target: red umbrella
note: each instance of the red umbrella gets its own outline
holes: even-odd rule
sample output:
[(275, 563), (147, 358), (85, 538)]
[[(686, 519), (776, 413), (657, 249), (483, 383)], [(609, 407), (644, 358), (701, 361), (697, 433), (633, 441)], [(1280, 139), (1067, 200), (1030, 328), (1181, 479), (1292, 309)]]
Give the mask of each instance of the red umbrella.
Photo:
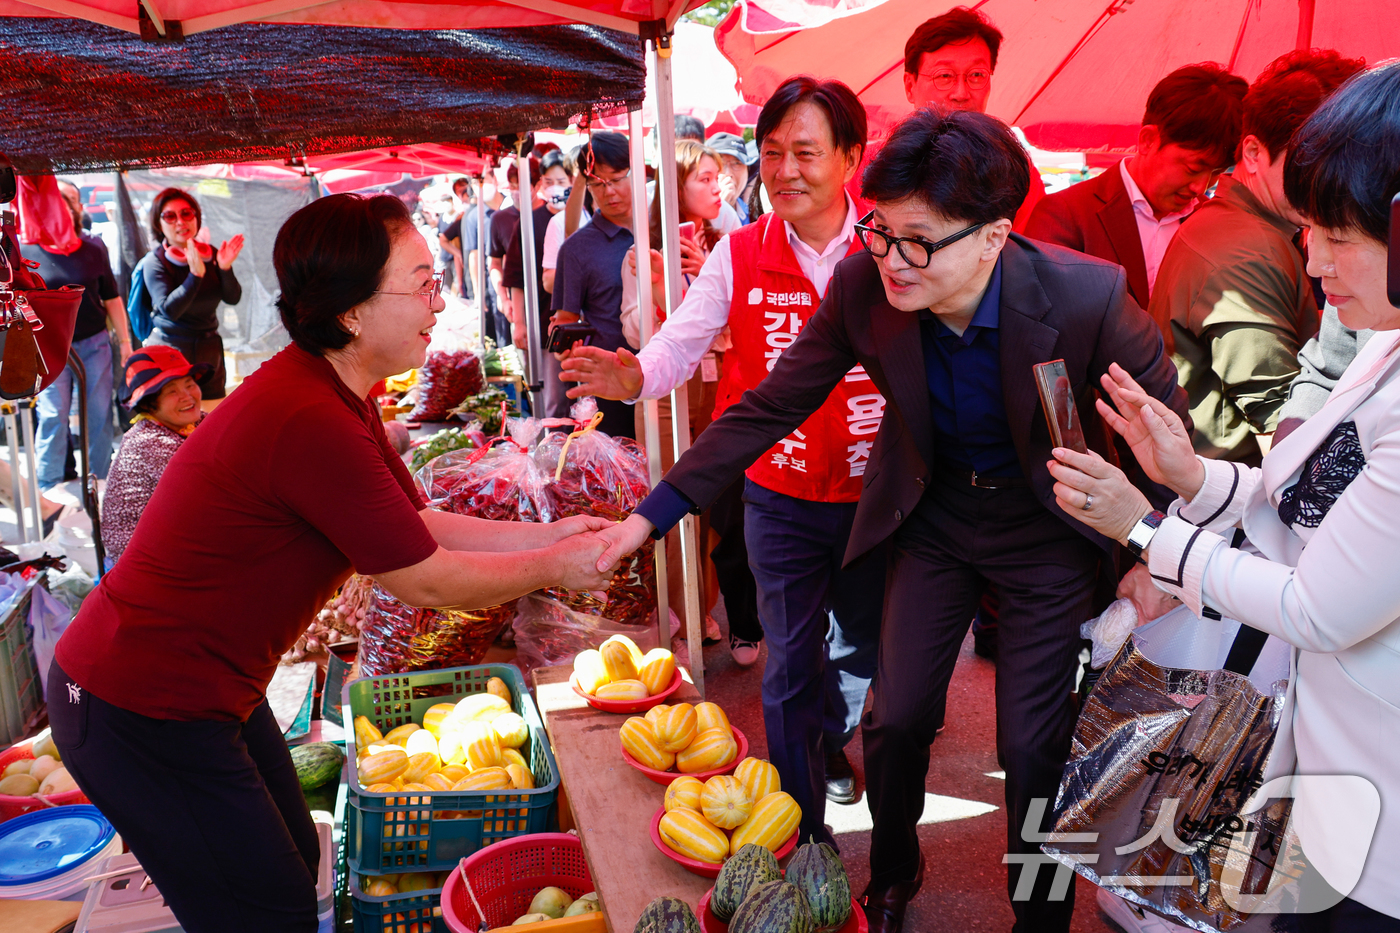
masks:
[[(1333, 48), (1372, 63), (1400, 53), (1400, 18), (1390, 0), (983, 0), (967, 4), (990, 18), (1005, 35), (988, 102), (989, 112), (1023, 129), (1033, 145), (1050, 150), (1130, 151), (1135, 144), (1143, 109), (1152, 85), (1174, 69), (1194, 62), (1215, 61), (1250, 80), (1277, 56), (1297, 47)], [(761, 104), (786, 77), (804, 73), (837, 78), (851, 86), (868, 106), (876, 136), (911, 110), (902, 85), (904, 43), (917, 25), (959, 4), (950, 0), (741, 0), (716, 30), (716, 42), (737, 70), (744, 99)]]

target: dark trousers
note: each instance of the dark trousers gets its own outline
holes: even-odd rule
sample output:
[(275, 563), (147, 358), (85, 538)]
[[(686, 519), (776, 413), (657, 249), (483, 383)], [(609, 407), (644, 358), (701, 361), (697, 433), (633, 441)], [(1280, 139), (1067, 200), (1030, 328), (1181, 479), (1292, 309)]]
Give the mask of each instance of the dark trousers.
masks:
[(314, 933), (318, 926), (315, 880), (319, 859), (318, 839), (282, 734), (265, 699), (246, 722), (156, 720), (106, 703), (72, 681), (55, 661), (48, 677), (48, 710), (54, 738), (66, 766), (80, 788), (113, 825), (154, 882), (187, 933)]
[(731, 635), (745, 641), (758, 642), (763, 639), (763, 631), (758, 617), (756, 585), (750, 567), (744, 532), (744, 514), (743, 491), (746, 480), (742, 477), (729, 486), (712, 505), (709, 511), (710, 526), (719, 539), (711, 554), (720, 590), (723, 595)]
[[(874, 672), (880, 634), (880, 599), (886, 574), (885, 550), (869, 553), (846, 569), (842, 564), (857, 504), (800, 500), (746, 481), (744, 526), (751, 568), (758, 592), (758, 611), (769, 650), (761, 689), (769, 758), (778, 770), (783, 789), (792, 795), (802, 810), (800, 837), (836, 844), (825, 826), (825, 750), (844, 745), (857, 725)], [(829, 653), (832, 631), (845, 651), (838, 658)]]
[(1349, 898), (1345, 898), (1330, 909), (1318, 913), (1296, 915), (1298, 933), (1400, 933), (1400, 919), (1383, 914)]
[[(936, 478), (894, 539), (873, 708), (863, 723), (866, 778), (874, 825), (871, 842), (871, 885), (878, 888), (914, 878), (919, 858), (917, 823), (922, 814), (931, 743), (944, 716), (948, 683), (971, 618), (989, 583), (1001, 593), (995, 692), (998, 751), (1005, 763), (1008, 852), (1040, 855), (1037, 841), (1022, 838), (1026, 815), (1035, 798), (1046, 798), (1045, 812), (1051, 810), (1070, 745), (1076, 713), (1070, 701), (1081, 623), (1088, 618), (1100, 550), (1046, 509), (1027, 488), (987, 490)], [(1065, 900), (1050, 902), (1048, 890), (1056, 873), (1045, 866), (1010, 865), (1008, 887), (1013, 891), (1023, 870), (1041, 869), (1030, 901), (1013, 901), (1017, 933), (1067, 932), (1073, 907), (1073, 883)], [(1027, 834), (1033, 837), (1047, 827), (1034, 825)]]
[(205, 363), (212, 367), (210, 372), (197, 381), (204, 399), (223, 399), (226, 395), (226, 372), (223, 343), (218, 331), (206, 333), (179, 333), (156, 328), (142, 344), (146, 345), (161, 344), (177, 348), (191, 364)]

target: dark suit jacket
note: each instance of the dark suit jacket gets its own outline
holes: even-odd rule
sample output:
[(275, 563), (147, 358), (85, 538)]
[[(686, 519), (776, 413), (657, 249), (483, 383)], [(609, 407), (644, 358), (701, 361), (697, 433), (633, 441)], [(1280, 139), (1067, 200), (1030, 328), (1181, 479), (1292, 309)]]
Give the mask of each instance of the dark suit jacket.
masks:
[[(821, 305), (766, 378), (699, 436), (664, 479), (703, 510), (759, 456), (804, 422), (853, 366), (861, 362), (888, 403), (869, 462), (846, 555), (848, 563), (892, 535), (920, 501), (936, 458), (918, 314), (893, 309), (887, 300), (874, 258), (862, 252), (840, 263)], [(1065, 360), (1089, 446), (1105, 454), (1109, 448), (1102, 420), (1092, 406), (1099, 378), (1113, 361), (1119, 363), (1149, 392), (1188, 420), (1186, 400), (1157, 326), (1127, 295), (1124, 272), (1116, 266), (1062, 248), (1036, 243), (1013, 234), (1002, 252), (1003, 273), (999, 328), (1003, 393), (1022, 471), (1045, 506), (1107, 551), (1117, 545), (1059, 509), (1046, 465), (1052, 446), (1031, 367), (1060, 357)]]
[(1122, 179), (1119, 164), (1093, 178), (1046, 196), (1036, 206), (1024, 231), (1026, 237), (1074, 249), (1119, 265), (1125, 269), (1129, 294), (1141, 308), (1148, 308), (1149, 287), (1144, 256), (1131, 201)]

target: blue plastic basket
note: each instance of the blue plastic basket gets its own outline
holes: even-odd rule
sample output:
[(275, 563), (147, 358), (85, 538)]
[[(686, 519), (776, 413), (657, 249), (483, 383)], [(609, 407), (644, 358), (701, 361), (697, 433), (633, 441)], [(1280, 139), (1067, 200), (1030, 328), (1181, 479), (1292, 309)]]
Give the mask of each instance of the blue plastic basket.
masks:
[(354, 933), (450, 933), (440, 910), (441, 889), (423, 890), (405, 894), (376, 897), (367, 896), (360, 887), (358, 875), (352, 872), (349, 880), (351, 909)]
[[(558, 769), (540, 717), (517, 668), (512, 665), (483, 665), (359, 679), (345, 686), (343, 708), (348, 710), (347, 737), (349, 788), (345, 830), (348, 866), (352, 872), (375, 874), (450, 870), (463, 858), (496, 841), (552, 829), (559, 786)], [(454, 792), (450, 791), (375, 793), (362, 789), (352, 749), (353, 718), (364, 714), (383, 732), (410, 722), (420, 723), (431, 706), (485, 691), (491, 677), (500, 677), (511, 688), (513, 709), (526, 721), (531, 737), (521, 751), (535, 776), (536, 788), (529, 790)]]

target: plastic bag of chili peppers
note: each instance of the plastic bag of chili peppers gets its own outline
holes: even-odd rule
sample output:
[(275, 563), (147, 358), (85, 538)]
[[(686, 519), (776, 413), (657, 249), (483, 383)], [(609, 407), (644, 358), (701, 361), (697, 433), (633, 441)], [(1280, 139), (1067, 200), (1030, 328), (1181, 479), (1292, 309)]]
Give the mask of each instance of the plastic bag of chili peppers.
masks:
[(358, 661), (362, 676), (373, 676), (478, 664), (500, 631), (515, 616), (514, 603), (469, 612), (414, 608), (402, 603), (376, 584), (372, 589), (361, 634)]
[(415, 474), (415, 482), (433, 507), (458, 514), (503, 521), (550, 522), (556, 517), (552, 498), (547, 487), (547, 478), (530, 455), (527, 445), (538, 431), (538, 424), (530, 419), (516, 419), (508, 422), (513, 435), (492, 437), (482, 448), (451, 451), (429, 462)]
[[(650, 490), (645, 451), (630, 439), (614, 438), (595, 429), (600, 417), (594, 414), (584, 427), (569, 434), (551, 432), (535, 449), (535, 460), (548, 478), (555, 519), (584, 514), (620, 521), (630, 513)], [(603, 597), (591, 592), (572, 592), (559, 588), (548, 588), (544, 593), (575, 612), (602, 616), (624, 625), (643, 625), (656, 608), (656, 579), (653, 541), (647, 541), (641, 549), (623, 559)], [(575, 407), (575, 416), (587, 413)]]
[(409, 420), (423, 422), (442, 422), (448, 420), (450, 413), (467, 397), (481, 392), (485, 385), (481, 358), (471, 351), (466, 349), (457, 351), (431, 351), (418, 373), (416, 404), (409, 416)]

